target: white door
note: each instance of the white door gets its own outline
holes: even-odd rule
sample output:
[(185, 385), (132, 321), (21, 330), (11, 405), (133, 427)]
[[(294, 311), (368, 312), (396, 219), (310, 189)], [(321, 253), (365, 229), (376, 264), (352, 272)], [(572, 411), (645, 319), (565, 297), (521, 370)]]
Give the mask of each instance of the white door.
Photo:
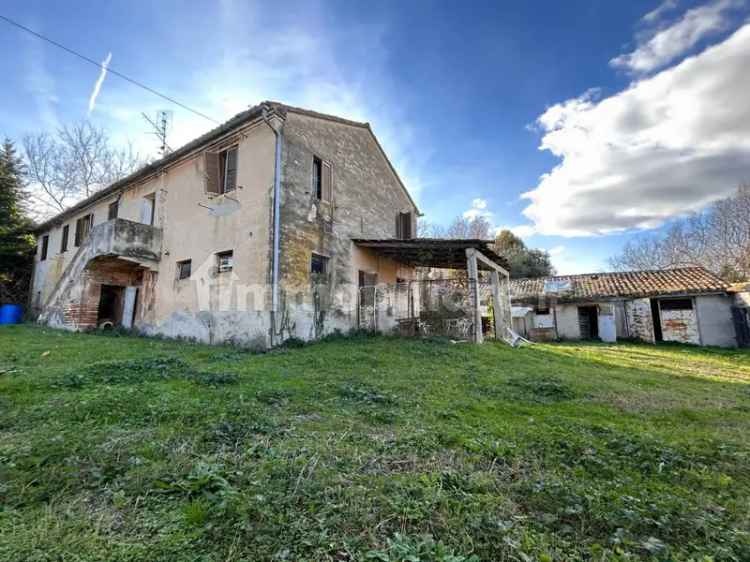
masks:
[(600, 339), (604, 342), (616, 342), (615, 306), (611, 304), (600, 304), (598, 307), (598, 331)]
[(137, 289), (136, 287), (126, 287), (124, 295), (122, 319), (121, 323), (124, 328), (128, 329), (132, 328), (132, 324), (134, 315), (136, 301)]

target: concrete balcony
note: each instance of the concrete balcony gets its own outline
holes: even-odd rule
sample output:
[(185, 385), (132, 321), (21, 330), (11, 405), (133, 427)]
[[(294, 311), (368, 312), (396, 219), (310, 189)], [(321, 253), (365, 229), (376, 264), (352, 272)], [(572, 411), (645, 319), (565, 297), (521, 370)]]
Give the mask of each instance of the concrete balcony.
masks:
[(110, 256), (136, 263), (150, 269), (155, 269), (161, 257), (162, 245), (162, 230), (152, 226), (118, 218), (96, 225), (91, 231), (85, 245), (89, 246), (88, 260), (101, 256)]

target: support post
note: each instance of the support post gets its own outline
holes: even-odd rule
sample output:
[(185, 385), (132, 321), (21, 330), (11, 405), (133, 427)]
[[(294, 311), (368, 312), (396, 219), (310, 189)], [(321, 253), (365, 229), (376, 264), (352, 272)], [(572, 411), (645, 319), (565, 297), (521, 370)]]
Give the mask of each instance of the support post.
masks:
[(469, 284), (473, 298), (473, 312), (474, 320), (473, 339), (474, 343), (482, 343), (483, 339), (481, 314), (480, 305), (479, 282), (478, 268), (476, 250), (471, 248), (466, 249), (467, 264), (467, 268), (469, 276)]
[(491, 273), (491, 278), (493, 297), (493, 312), (495, 336), (496, 340), (500, 341), (503, 337), (502, 329), (499, 322), (498, 322), (501, 310), (500, 299), (499, 272), (494, 270)]

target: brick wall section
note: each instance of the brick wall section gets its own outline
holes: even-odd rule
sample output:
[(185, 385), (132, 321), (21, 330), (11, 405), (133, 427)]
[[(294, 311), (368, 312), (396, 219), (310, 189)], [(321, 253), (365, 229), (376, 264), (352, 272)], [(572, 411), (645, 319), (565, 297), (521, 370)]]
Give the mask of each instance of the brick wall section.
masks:
[(98, 324), (98, 316), (102, 285), (109, 285), (125, 287), (130, 286), (137, 286), (141, 284), (142, 274), (140, 270), (134, 269), (131, 263), (118, 260), (105, 260), (93, 260), (80, 277), (81, 288), (80, 299), (67, 302), (63, 308), (63, 321), (66, 328), (81, 330), (94, 329)]

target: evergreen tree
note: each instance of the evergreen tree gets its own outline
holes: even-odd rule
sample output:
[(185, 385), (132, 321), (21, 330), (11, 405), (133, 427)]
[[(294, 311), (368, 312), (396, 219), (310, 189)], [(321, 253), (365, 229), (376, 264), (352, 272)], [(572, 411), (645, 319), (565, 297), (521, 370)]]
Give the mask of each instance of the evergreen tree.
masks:
[(494, 246), (497, 253), (508, 260), (510, 267), (510, 276), (514, 278), (539, 277), (554, 275), (555, 271), (551, 263), (549, 254), (545, 251), (536, 249), (529, 249), (523, 240), (508, 230), (502, 230), (496, 237)]
[(32, 269), (33, 259), (34, 239), (30, 232), (33, 223), (26, 216), (24, 207), (26, 196), (23, 180), (23, 165), (12, 142), (6, 138), (0, 150), (0, 302), (10, 302), (21, 303), (25, 302)]

